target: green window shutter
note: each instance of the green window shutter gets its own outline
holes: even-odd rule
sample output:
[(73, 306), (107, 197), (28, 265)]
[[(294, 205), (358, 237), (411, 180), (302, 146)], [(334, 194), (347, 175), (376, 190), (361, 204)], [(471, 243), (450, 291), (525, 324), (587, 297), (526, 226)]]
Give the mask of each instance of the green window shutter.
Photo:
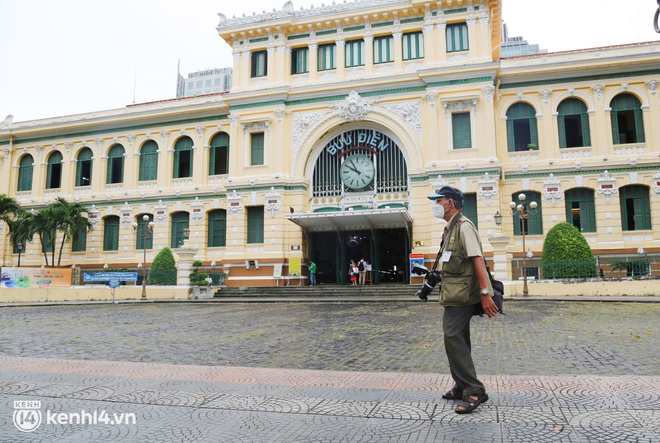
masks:
[(52, 164), (49, 162), (47, 166), (47, 167), (46, 188), (49, 189), (51, 188), (52, 172)]
[(582, 132), (583, 142), (584, 146), (591, 146), (591, 145), (589, 119), (588, 113), (586, 111), (581, 114)]
[(264, 206), (258, 206), (254, 207), (247, 207), (248, 223), (248, 234), (247, 243), (250, 244), (259, 243), (263, 243), (264, 239)]
[(184, 238), (184, 230), (189, 227), (189, 212), (179, 212), (172, 215), (171, 242), (171, 248), (179, 248), (183, 244)]
[(208, 247), (222, 247), (226, 246), (226, 210), (216, 210), (209, 213), (208, 238)]
[(531, 142), (537, 146), (532, 150), (539, 150), (538, 130), (537, 125), (537, 119), (534, 117), (529, 119), (530, 129), (531, 138)]
[(612, 136), (613, 144), (620, 144), (619, 139), (618, 122), (617, 115), (617, 111), (613, 108), (610, 113), (611, 119), (611, 124)]
[(260, 133), (251, 133), (251, 165), (264, 165), (264, 132)]
[(175, 150), (174, 155), (173, 174), (173, 178), (179, 178), (179, 169), (180, 151)]
[(420, 32), (415, 32), (411, 33), (403, 34), (402, 44), (403, 56), (403, 60), (419, 59), (424, 57), (423, 34)]
[(72, 252), (82, 252), (86, 251), (86, 241), (87, 231), (85, 227), (81, 226), (76, 233), (72, 240)]
[(115, 216), (106, 217), (104, 225), (104, 251), (115, 251), (119, 249), (119, 217)]
[(515, 150), (514, 129), (514, 123), (512, 118), (508, 116), (506, 125), (507, 127), (507, 144), (508, 152), (514, 152)]
[(470, 116), (470, 112), (465, 112), (461, 113), (452, 113), (452, 117), (453, 149), (460, 149), (471, 148), (471, 139)]
[(558, 124), (559, 148), (566, 148), (567, 144), (566, 142), (565, 125), (565, 120), (564, 122), (565, 117), (564, 115), (560, 113), (557, 120)]
[(157, 179), (158, 147), (155, 141), (150, 140), (150, 141), (145, 142), (140, 151), (139, 174), (139, 181), (149, 181)]
[(33, 158), (30, 154), (23, 156), (19, 164), (19, 171), (18, 184), (17, 191), (28, 191), (32, 189), (33, 163)]
[(643, 114), (641, 109), (637, 108), (634, 111), (637, 143), (644, 143), (645, 139), (643, 119)]
[(465, 216), (472, 221), (475, 226), (478, 230), (478, 221), (477, 202), (476, 193), (465, 193), (464, 196), (463, 210), (462, 211)]

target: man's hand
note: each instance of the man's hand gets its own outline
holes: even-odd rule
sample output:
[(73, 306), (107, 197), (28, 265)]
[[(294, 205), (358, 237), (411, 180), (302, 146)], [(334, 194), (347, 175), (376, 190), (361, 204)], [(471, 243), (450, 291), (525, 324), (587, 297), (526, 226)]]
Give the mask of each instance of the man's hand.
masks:
[(484, 313), (490, 318), (494, 317), (498, 313), (498, 309), (492, 299), (490, 294), (486, 295), (481, 295), (481, 302)]

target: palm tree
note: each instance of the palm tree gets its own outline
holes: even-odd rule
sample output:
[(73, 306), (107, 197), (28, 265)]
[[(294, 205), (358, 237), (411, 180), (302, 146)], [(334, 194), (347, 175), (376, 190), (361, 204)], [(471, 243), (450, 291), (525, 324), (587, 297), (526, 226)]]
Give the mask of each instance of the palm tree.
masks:
[[(47, 266), (49, 266), (47, 251), (47, 247), (53, 247), (55, 240), (57, 231), (56, 226), (55, 216), (52, 205), (40, 209), (33, 214), (28, 234), (30, 234), (30, 239), (34, 234), (38, 234), (40, 242)], [(53, 250), (53, 263), (54, 261), (54, 247)]]
[(65, 243), (74, 239), (82, 232), (86, 232), (92, 225), (89, 220), (84, 214), (88, 213), (88, 208), (80, 203), (69, 203), (63, 198), (59, 197), (56, 202), (52, 204), (57, 222), (57, 230), (61, 231), (63, 234), (59, 252), (57, 266), (60, 266), (63, 248)]
[(9, 227), (10, 237), (10, 242), (14, 247), (20, 244), (24, 245), (19, 250), (19, 258), (18, 265), (20, 268), (20, 259), (21, 249), (26, 246), (27, 241), (32, 240), (32, 234), (30, 234), (31, 225), (33, 216), (33, 212), (28, 212), (21, 209), (19, 212), (15, 213), (15, 219), (7, 221)]
[(8, 197), (4, 194), (0, 194), (0, 220), (7, 222), (13, 218), (9, 216), (15, 217), (22, 209), (15, 199)]

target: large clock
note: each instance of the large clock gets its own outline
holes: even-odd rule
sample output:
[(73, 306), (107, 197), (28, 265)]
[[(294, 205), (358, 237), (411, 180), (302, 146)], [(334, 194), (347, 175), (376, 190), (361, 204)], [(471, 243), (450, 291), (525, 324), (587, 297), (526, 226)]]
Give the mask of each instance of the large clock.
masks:
[(345, 186), (351, 189), (358, 190), (362, 189), (368, 186), (373, 182), (375, 175), (375, 168), (373, 163), (367, 155), (357, 154), (346, 158), (341, 166), (340, 172), (341, 178)]

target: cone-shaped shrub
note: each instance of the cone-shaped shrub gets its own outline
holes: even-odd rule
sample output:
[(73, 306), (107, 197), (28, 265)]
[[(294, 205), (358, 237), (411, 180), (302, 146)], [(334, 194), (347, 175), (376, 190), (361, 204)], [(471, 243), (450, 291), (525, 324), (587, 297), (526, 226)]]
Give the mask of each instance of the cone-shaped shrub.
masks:
[(177, 270), (175, 261), (171, 249), (165, 246), (157, 255), (154, 259), (148, 277), (150, 285), (177, 285)]
[(542, 260), (543, 278), (547, 279), (568, 278), (590, 278), (596, 276), (596, 267), (593, 253), (585, 238), (575, 226), (566, 222), (562, 222), (554, 226), (547, 234), (544, 242)]

